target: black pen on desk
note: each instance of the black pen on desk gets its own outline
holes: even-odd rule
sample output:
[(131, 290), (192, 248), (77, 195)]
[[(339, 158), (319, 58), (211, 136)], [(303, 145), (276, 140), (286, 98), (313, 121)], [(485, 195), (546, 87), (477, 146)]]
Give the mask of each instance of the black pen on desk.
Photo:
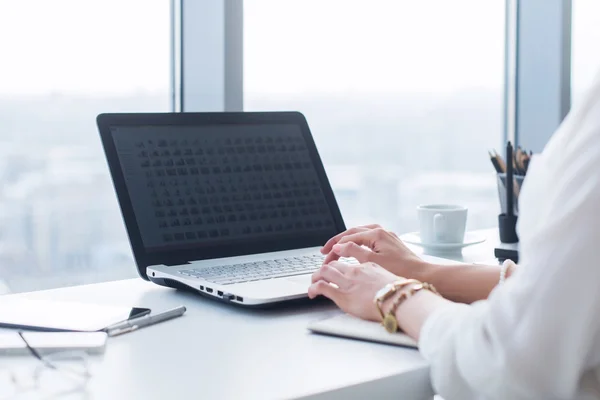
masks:
[(513, 184), (513, 150), (512, 145), (509, 140), (506, 147), (506, 159), (510, 161), (506, 163), (507, 167), (506, 174), (506, 202), (507, 208), (506, 213), (509, 217), (514, 215), (513, 200), (513, 191), (514, 193)]

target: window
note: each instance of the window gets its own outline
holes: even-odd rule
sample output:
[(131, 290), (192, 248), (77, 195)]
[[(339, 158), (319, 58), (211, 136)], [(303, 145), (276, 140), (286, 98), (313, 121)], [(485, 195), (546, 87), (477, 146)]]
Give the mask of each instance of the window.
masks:
[(573, 0), (572, 23), (572, 82), (571, 87), (573, 104), (577, 102), (591, 85), (594, 79), (600, 72), (600, 54), (597, 49), (600, 42), (600, 3), (596, 0)]
[(415, 207), (422, 203), (459, 203), (469, 207), (469, 229), (496, 226), (499, 206), (496, 183), (487, 153), (487, 149), (499, 149), (502, 139), (505, 3), (501, 0), (426, 0), (422, 1), (402, 0), (252, 0), (244, 3), (244, 106), (246, 111), (273, 110), (298, 110), (305, 114), (316, 141), (347, 225), (379, 222), (400, 233), (418, 228)]
[(169, 93), (170, 43), (170, 0), (96, 0), (92, 1), (64, 0), (22, 0), (0, 2), (0, 128), (0, 293), (26, 291), (132, 277), (137, 274), (95, 124), (96, 114), (103, 112), (142, 111), (168, 111), (170, 107)]

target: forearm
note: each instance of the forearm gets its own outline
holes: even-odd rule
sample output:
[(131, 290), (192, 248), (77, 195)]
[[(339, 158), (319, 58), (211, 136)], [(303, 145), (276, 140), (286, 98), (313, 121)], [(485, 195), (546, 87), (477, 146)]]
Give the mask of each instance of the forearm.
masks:
[(400, 305), (396, 311), (396, 318), (399, 324), (400, 329), (413, 338), (418, 341), (422, 327), (429, 316), (437, 309), (451, 302), (427, 290), (422, 290), (415, 294)]
[(466, 264), (456, 265), (441, 265), (427, 264), (422, 268), (420, 268), (416, 279), (433, 284), (443, 297), (455, 302), (470, 303), (479, 300), (487, 298), (495, 286), (499, 283), (500, 273), (500, 266), (490, 266)]
[[(423, 282), (427, 282), (433, 285), (443, 297), (438, 296), (429, 291), (423, 290), (407, 300), (397, 309), (396, 314), (401, 329), (410, 336), (418, 340), (420, 335), (421, 329), (428, 317), (438, 308), (452, 302), (471, 303), (475, 301), (487, 298), (499, 281), (501, 266), (493, 266), (465, 264), (455, 265), (441, 265), (427, 264), (418, 270), (422, 272), (415, 278)], [(507, 271), (507, 276), (512, 272), (512, 268)]]

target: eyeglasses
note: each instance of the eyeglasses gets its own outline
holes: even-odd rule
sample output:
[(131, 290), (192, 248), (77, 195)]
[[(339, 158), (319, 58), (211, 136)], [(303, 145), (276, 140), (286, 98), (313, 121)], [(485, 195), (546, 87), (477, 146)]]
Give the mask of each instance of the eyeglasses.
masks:
[(30, 353), (42, 363), (32, 370), (20, 371), (11, 370), (0, 372), (0, 400), (17, 399), (31, 391), (42, 391), (44, 396), (53, 396), (71, 394), (84, 391), (91, 376), (90, 372), (88, 355), (84, 352), (79, 351), (65, 352), (58, 352), (47, 355), (43, 355), (28, 343), (22, 332), (17, 332)]

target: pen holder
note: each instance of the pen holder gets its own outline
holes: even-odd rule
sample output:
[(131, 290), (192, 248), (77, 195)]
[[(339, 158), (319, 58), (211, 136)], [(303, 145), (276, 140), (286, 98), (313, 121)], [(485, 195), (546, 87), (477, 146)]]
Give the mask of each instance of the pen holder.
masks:
[[(498, 173), (497, 176), (497, 180), (498, 192), (500, 203), (500, 211), (503, 215), (507, 213), (506, 188), (506, 173)], [(514, 188), (513, 199), (513, 214), (518, 215), (519, 208), (518, 205), (518, 198), (522, 188), (525, 176), (519, 175), (514, 175), (513, 188)]]
[(517, 221), (518, 217), (515, 215), (508, 215), (503, 213), (499, 215), (499, 231), (500, 241), (503, 243), (516, 243), (519, 241), (516, 230)]

